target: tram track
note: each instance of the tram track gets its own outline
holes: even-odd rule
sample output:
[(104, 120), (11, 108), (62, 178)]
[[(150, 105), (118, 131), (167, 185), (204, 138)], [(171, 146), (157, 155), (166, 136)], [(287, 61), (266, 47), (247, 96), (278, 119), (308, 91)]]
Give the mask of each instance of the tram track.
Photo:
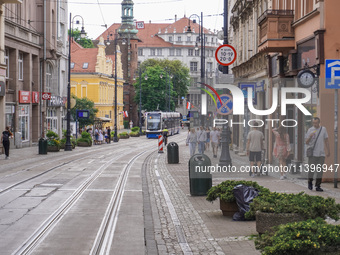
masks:
[[(144, 161), (150, 159), (155, 152), (155, 148), (151, 149), (146, 149), (151, 145), (149, 144), (138, 149), (143, 152), (141, 152), (133, 156), (120, 172), (119, 177), (114, 189), (109, 203), (106, 208), (106, 210), (92, 247), (90, 254), (109, 254), (113, 239), (121, 203), (123, 199), (124, 191), (131, 167), (136, 163), (137, 159), (151, 151)], [(17, 248), (13, 254), (31, 254), (36, 249), (58, 224), (62, 219), (88, 189), (93, 182), (104, 172), (104, 170), (122, 158), (127, 156), (132, 153), (131, 148), (127, 148), (122, 151), (117, 151), (118, 156), (111, 158), (101, 166), (89, 177), (62, 203), (57, 210), (52, 213), (34, 232), (24, 243)], [(72, 163), (69, 161), (49, 169), (44, 172), (30, 178), (31, 180), (57, 168), (63, 167), (67, 163)], [(27, 181), (28, 179), (7, 188), (7, 191)], [(77, 159), (80, 160), (88, 157), (88, 155)], [(97, 148), (96, 152), (100, 152), (102, 150)], [(0, 194), (6, 192), (5, 190), (1, 190)], [(88, 153), (93, 154), (93, 150)], [(107, 148), (103, 148), (103, 150), (107, 150)], [(174, 139), (175, 141), (180, 139)]]

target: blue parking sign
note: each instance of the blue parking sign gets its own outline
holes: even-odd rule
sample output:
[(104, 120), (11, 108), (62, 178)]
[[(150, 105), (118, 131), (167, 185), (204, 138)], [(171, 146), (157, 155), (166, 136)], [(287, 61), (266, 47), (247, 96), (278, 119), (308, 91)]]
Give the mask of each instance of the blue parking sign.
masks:
[(328, 89), (340, 89), (340, 60), (326, 60), (326, 66), (325, 64), (326, 71), (325, 78), (325, 88)]

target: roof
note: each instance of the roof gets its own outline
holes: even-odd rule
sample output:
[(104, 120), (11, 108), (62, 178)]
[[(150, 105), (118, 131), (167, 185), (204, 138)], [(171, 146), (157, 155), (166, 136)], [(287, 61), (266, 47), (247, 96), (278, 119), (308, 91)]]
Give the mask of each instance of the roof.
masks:
[[(97, 60), (98, 50), (98, 48), (84, 48), (77, 43), (72, 40), (71, 47), (71, 63), (74, 63), (74, 68), (71, 69), (71, 73), (76, 73), (85, 72), (83, 73), (95, 72), (95, 68)], [(83, 68), (84, 63), (88, 63), (88, 67), (87, 68)]]

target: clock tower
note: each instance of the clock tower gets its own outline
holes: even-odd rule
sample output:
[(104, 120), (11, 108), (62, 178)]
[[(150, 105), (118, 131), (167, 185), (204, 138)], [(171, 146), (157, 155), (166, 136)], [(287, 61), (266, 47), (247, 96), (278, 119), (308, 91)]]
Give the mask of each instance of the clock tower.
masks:
[(123, 0), (121, 4), (122, 9), (121, 24), (118, 30), (118, 41), (122, 54), (122, 65), (125, 83), (124, 86), (124, 111), (128, 111), (128, 117), (123, 119), (130, 121), (132, 120), (134, 126), (138, 126), (139, 121), (138, 116), (139, 117), (137, 104), (134, 101), (135, 91), (133, 85), (134, 81), (133, 79), (135, 72), (136, 74), (138, 59), (138, 51), (137, 44), (139, 40), (137, 36), (138, 31), (136, 28), (133, 15), (133, 6), (134, 4), (132, 0)]

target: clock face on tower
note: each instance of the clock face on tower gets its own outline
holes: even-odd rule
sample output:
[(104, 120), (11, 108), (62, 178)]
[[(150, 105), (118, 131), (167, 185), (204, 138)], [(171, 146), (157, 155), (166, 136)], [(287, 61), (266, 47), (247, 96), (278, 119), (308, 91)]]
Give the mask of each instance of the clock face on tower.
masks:
[(299, 72), (297, 76), (298, 80), (299, 86), (306, 88), (308, 88), (312, 86), (315, 82), (315, 77), (314, 73), (308, 70), (303, 70)]

